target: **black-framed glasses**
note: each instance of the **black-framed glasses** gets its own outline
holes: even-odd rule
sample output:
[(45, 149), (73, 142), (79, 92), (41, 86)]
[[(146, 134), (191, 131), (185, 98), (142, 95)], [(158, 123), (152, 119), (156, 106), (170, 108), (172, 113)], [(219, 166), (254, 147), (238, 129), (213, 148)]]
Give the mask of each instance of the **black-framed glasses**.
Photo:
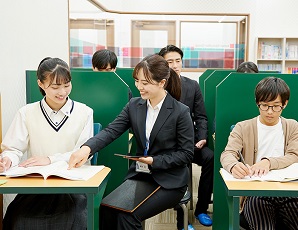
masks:
[(271, 107), (274, 112), (281, 112), (279, 111), (283, 110), (284, 107), (279, 105), (275, 105), (271, 106), (264, 104), (259, 104), (256, 106), (258, 106), (260, 110), (265, 111), (266, 111)]

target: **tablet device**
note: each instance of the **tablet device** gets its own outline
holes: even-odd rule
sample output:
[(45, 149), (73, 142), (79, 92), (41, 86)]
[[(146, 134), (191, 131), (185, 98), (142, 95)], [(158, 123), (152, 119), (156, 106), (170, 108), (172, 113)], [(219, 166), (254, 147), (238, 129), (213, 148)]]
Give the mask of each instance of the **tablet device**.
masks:
[(118, 156), (125, 158), (135, 158), (146, 157), (143, 155), (127, 155), (115, 153), (115, 154), (113, 155)]

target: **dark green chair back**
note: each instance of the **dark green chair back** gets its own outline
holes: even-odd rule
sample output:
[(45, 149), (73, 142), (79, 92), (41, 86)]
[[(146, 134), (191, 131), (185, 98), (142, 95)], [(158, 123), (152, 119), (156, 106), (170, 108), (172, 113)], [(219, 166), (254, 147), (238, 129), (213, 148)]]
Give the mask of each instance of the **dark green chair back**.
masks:
[(221, 167), (220, 160), (220, 156), (226, 145), (230, 131), (231, 125), (235, 124), (240, 121), (252, 118), (259, 114), (258, 109), (255, 103), (254, 93), (255, 87), (260, 80), (268, 76), (275, 76), (284, 79), (291, 89), (291, 94), (289, 103), (281, 115), (287, 118), (292, 118), (298, 120), (298, 115), (296, 107), (296, 102), (298, 99), (298, 78), (291, 74), (283, 74), (273, 73), (267, 74), (265, 73), (253, 74), (232, 73), (216, 86), (216, 136), (215, 147), (214, 178), (213, 201), (213, 224), (212, 229), (216, 230), (229, 229), (228, 224), (228, 220), (229, 216), (224, 187), (219, 171)]

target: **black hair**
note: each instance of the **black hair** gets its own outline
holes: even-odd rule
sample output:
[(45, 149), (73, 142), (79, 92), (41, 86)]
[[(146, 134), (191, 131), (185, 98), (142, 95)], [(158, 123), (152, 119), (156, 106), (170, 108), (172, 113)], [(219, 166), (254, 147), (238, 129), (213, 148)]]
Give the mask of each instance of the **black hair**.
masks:
[(140, 62), (138, 63), (134, 69), (133, 74), (133, 78), (138, 79), (137, 75), (138, 75), (140, 71), (143, 71), (145, 78), (149, 83), (153, 83), (153, 81), (160, 82), (164, 79), (166, 80), (165, 88), (176, 100), (180, 100), (181, 92), (181, 83), (180, 79), (178, 75), (175, 71), (170, 68), (167, 62), (164, 58), (159, 55), (155, 54), (146, 57)]
[(97, 68), (98, 70), (107, 68), (108, 64), (110, 64), (111, 68), (114, 69), (116, 68), (117, 64), (117, 57), (115, 53), (109, 50), (105, 49), (101, 50), (97, 50), (93, 55), (92, 60), (92, 64), (93, 68)]
[(172, 52), (176, 52), (180, 54), (182, 60), (183, 56), (183, 51), (179, 48), (173, 45), (167, 45), (167, 46), (161, 49), (158, 54), (163, 57), (168, 53)]
[(237, 69), (237, 72), (244, 73), (257, 73), (259, 72), (258, 69), (257, 65), (255, 63), (251, 62), (247, 61), (249, 62), (244, 62), (239, 65)]
[[(59, 84), (65, 84), (71, 81), (71, 77), (70, 70), (68, 64), (64, 61), (58, 58), (45, 57), (39, 64), (37, 70), (37, 77), (40, 82), (44, 83), (45, 80), (49, 78), (50, 80), (50, 86), (56, 77), (56, 83)], [(38, 88), (44, 97), (46, 95), (44, 90), (40, 87)]]
[(257, 84), (257, 85), (255, 89), (255, 100), (258, 105), (261, 101), (265, 102), (269, 102), (274, 100), (279, 96), (281, 97), (282, 105), (285, 105), (286, 101), (289, 100), (290, 96), (290, 91), (289, 87), (286, 83), (285, 81), (280, 78), (274, 77), (267, 77), (263, 79)]

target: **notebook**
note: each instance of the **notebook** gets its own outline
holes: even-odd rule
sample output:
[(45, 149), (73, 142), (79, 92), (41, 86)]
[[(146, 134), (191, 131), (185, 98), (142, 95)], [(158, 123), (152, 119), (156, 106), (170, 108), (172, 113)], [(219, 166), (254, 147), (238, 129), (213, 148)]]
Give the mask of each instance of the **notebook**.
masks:
[(133, 212), (153, 194), (161, 187), (159, 185), (153, 182), (144, 181), (131, 179), (128, 179), (125, 181), (108, 195), (102, 200), (101, 205), (106, 206), (127, 212)]

